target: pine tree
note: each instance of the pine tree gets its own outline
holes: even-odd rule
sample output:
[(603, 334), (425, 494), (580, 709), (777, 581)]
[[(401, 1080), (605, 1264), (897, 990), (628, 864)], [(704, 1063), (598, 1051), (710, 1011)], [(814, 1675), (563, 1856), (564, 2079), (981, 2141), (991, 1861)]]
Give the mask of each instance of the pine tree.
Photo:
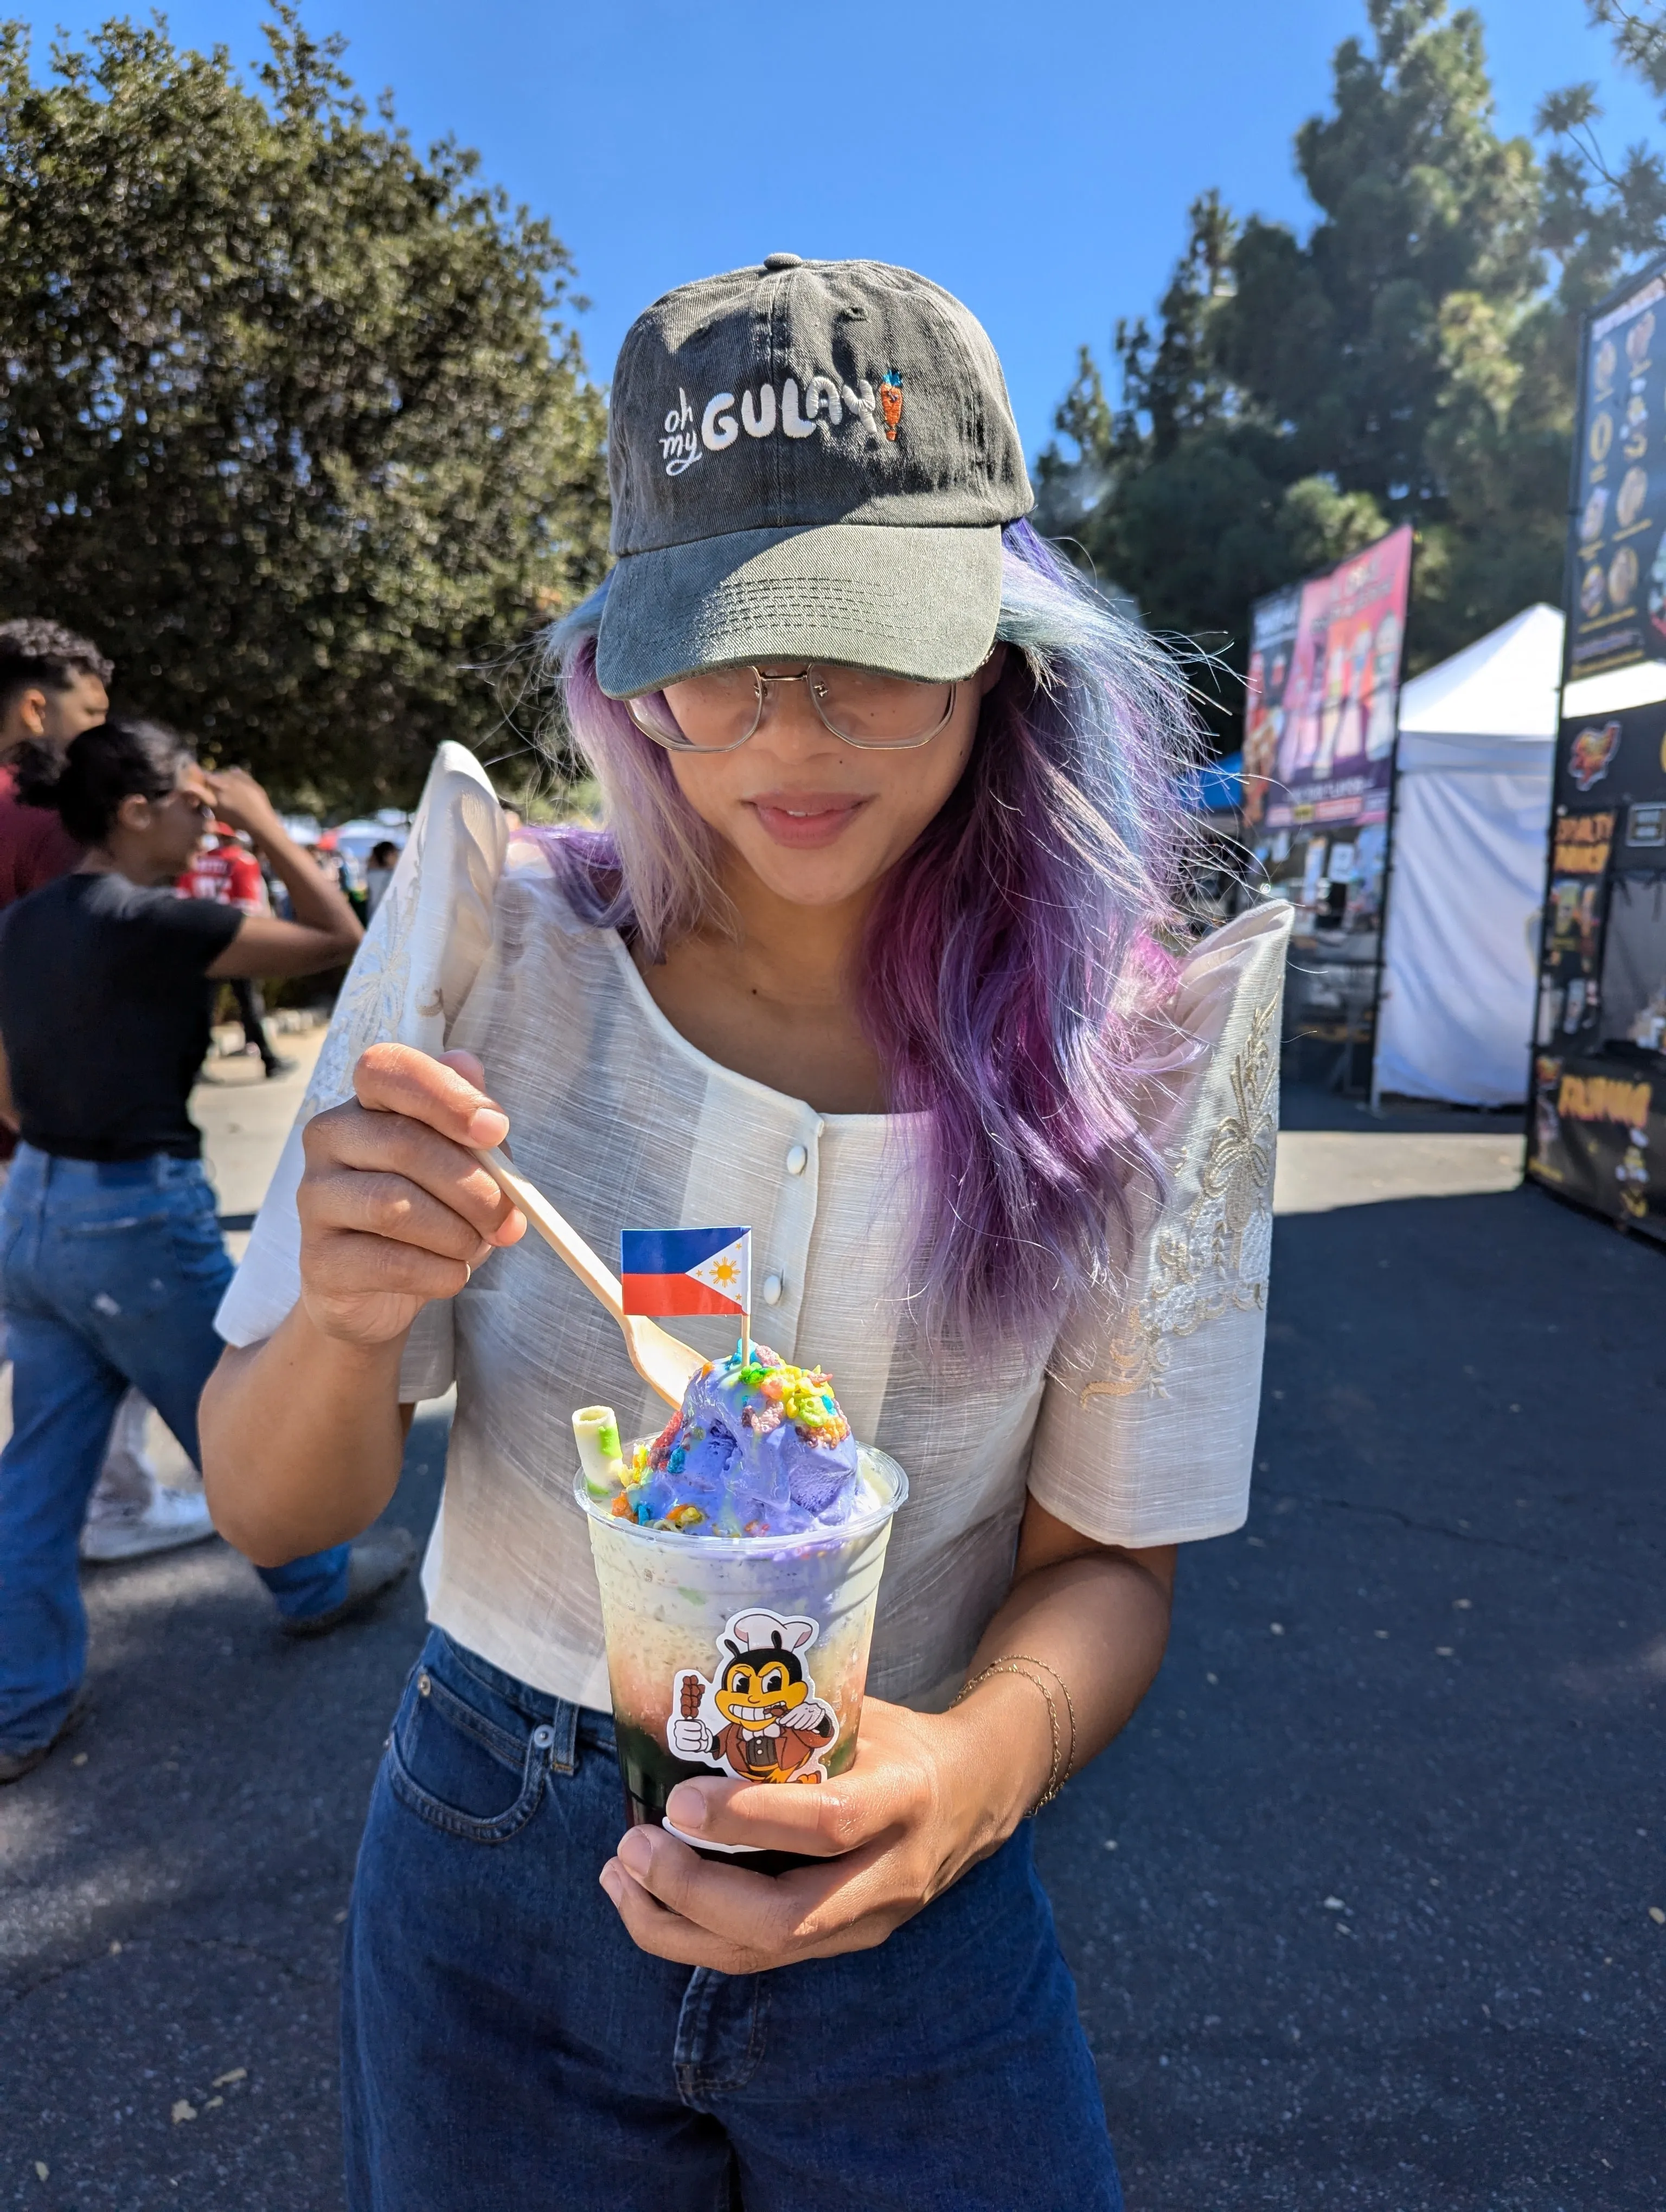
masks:
[[(1560, 599), (1578, 314), (1645, 240), (1661, 180), (1647, 156), (1635, 156), (1621, 180), (1602, 189), (1568, 135), (1589, 119), (1595, 96), (1581, 87), (1548, 104), (1541, 123), (1562, 140), (1542, 163), (1528, 141), (1498, 133), (1479, 16), (1440, 0), (1366, 0), (1371, 40), (1347, 40), (1334, 56), (1332, 106), (1297, 134), (1296, 161), (1318, 214), (1306, 237), (1255, 217), (1237, 225), (1213, 194), (1193, 207), (1189, 241), (1160, 308), (1158, 337), (1119, 326), (1116, 345), (1124, 396), (1097, 460), (1105, 490), (1075, 532), (1096, 562), (1135, 594), (1154, 626), (1230, 641), (1229, 662), (1242, 670), (1250, 600), (1410, 520), (1419, 533), (1408, 655), (1414, 669), (1452, 652), (1535, 599)], [(1593, 0), (1666, 84), (1666, 5), (1643, 16)], [(1242, 708), (1229, 684), (1219, 694), (1222, 736), (1235, 730)]]

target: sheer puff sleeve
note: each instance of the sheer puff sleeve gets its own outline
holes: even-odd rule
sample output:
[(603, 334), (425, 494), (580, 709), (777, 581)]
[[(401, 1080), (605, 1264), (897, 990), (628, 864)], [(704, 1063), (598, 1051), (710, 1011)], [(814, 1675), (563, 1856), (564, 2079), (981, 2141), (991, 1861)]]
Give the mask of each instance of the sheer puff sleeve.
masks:
[(1268, 901), (1203, 939), (1186, 961), (1163, 1019), (1170, 1034), (1156, 1049), (1167, 1071), (1149, 1079), (1137, 1110), (1168, 1176), (1163, 1200), (1136, 1205), (1134, 1239), (1121, 1277), (1071, 1317), (1051, 1359), (1028, 1474), (1029, 1491), (1047, 1510), (1094, 1541), (1141, 1549), (1222, 1534), (1242, 1525), (1247, 1513), (1262, 1366), (1278, 1111), (1280, 1015), (1291, 908)]
[[(243, 1346), (270, 1336), (300, 1297), (300, 1232), (295, 1198), (304, 1167), (302, 1130), (312, 1115), (350, 1098), (356, 1061), (372, 1042), (391, 1039), (438, 1054), (490, 947), (494, 897), (506, 861), (507, 830), (497, 798), (473, 754), (449, 741), (440, 747), (392, 879), (354, 957), (338, 998), (307, 1091), (253, 1227), (249, 1245), (216, 1316), (216, 1331), (228, 1344)], [(443, 1395), (452, 1382), (452, 1305), (436, 1299), (420, 1310), (402, 1361), (399, 1395), (404, 1403)]]

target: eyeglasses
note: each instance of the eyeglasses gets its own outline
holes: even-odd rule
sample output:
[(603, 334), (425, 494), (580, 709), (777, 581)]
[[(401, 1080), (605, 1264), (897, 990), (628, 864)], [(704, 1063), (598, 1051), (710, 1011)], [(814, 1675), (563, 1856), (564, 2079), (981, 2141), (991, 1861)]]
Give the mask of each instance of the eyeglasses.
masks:
[(755, 734), (767, 711), (769, 686), (803, 683), (818, 717), (832, 735), (860, 749), (905, 749), (925, 744), (946, 725), (954, 709), (959, 684), (922, 683), (864, 669), (813, 663), (795, 671), (778, 671), (745, 665), (705, 672), (624, 702), (635, 726), (654, 741), (672, 750), (721, 752), (736, 749)]

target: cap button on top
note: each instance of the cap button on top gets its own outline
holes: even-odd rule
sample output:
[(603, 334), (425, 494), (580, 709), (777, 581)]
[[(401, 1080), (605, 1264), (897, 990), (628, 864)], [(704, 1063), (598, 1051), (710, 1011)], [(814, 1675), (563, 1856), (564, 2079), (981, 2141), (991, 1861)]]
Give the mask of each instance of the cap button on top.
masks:
[(788, 1150), (786, 1155), (785, 1165), (788, 1174), (796, 1177), (803, 1173), (807, 1164), (807, 1152), (805, 1146), (800, 1144), (794, 1144)]
[(802, 266), (802, 258), (792, 252), (772, 252), (764, 257), (762, 265), (766, 271), (779, 271)]

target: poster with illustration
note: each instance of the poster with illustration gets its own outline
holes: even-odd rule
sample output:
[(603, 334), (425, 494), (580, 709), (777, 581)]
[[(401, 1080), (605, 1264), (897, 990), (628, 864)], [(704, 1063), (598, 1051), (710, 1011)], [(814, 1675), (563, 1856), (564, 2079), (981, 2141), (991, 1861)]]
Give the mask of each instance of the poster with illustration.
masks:
[(1666, 258), (1633, 276), (1593, 313), (1586, 327), (1578, 451), (1578, 485), (1571, 528), (1566, 681), (1666, 655)]
[(1601, 875), (1573, 874), (1554, 876), (1549, 890), (1536, 1043), (1573, 1049), (1574, 1040), (1594, 1041), (1599, 1021), (1601, 998), (1599, 975), (1602, 937), (1604, 882)]
[(1551, 1188), (1637, 1231), (1666, 1241), (1666, 1087), (1647, 1066), (1589, 1054), (1576, 1058), (1541, 1054), (1535, 1059), (1533, 1112), (1528, 1162), (1529, 1173)]
[[(1386, 821), (1392, 780), (1402, 659), (1412, 559), (1413, 531), (1406, 525), (1298, 588), (1292, 629), (1286, 593), (1259, 604), (1255, 615), (1274, 657), (1265, 663), (1261, 684), (1252, 684), (1250, 710), (1258, 760), (1271, 760), (1262, 818), (1269, 830), (1316, 826), (1359, 827)], [(1274, 693), (1279, 642), (1288, 634), (1282, 684)], [(1246, 773), (1250, 768), (1251, 731), (1246, 728)]]

